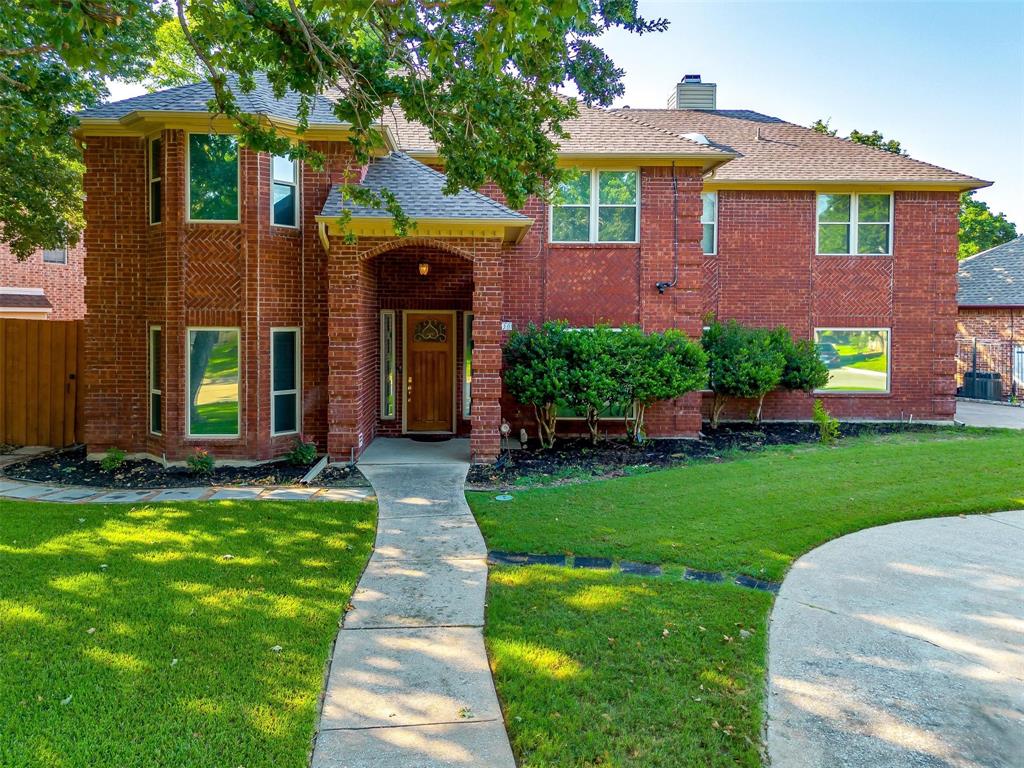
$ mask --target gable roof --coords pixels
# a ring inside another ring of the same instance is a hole
[[[405,214],[412,219],[470,219],[492,221],[504,221],[527,224],[531,219],[478,192],[463,188],[453,195],[444,195],[443,188],[447,181],[445,176],[403,153],[396,152],[370,162],[363,180],[356,186],[376,192],[387,189],[394,195]],[[331,188],[320,215],[324,218],[339,217],[346,211],[354,218],[392,218],[386,209],[360,205],[350,200],[343,200],[339,184]]]
[[[958,274],[958,305],[963,306],[1024,306],[1024,234],[1016,239],[977,254],[960,262]]]
[[[715,146],[734,151],[739,156],[717,169],[710,180],[715,182],[751,183],[792,185],[821,183],[935,185],[961,189],[981,188],[992,183],[914,159],[816,132],[809,128],[749,110],[627,109],[614,110],[615,112],[674,133],[703,133]]]
[[[100,118],[118,120],[125,118],[136,112],[165,112],[209,114],[208,102],[214,98],[214,89],[206,80],[197,83],[165,89],[88,108],[77,113],[80,118]],[[263,115],[276,119],[293,122],[297,121],[300,96],[289,89],[280,100],[276,98],[269,83],[264,75],[258,73],[255,77],[256,87],[251,93],[242,93],[236,76],[229,76],[229,83],[241,111],[248,114]],[[324,95],[314,98],[309,118],[309,124],[345,126],[333,113],[330,99]]]

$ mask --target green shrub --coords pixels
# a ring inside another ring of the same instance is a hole
[[[100,462],[102,469],[107,472],[112,472],[117,470],[124,464],[127,455],[125,451],[116,447],[111,447]]]
[[[619,385],[615,377],[620,334],[603,325],[599,325],[592,329],[581,329],[563,334],[563,340],[567,366],[565,387],[562,391],[562,402],[584,417],[593,443],[598,441],[599,416],[612,403],[618,401]]]
[[[291,463],[298,465],[307,465],[312,463],[317,457],[317,448],[315,442],[304,442],[301,438],[297,437],[293,442],[292,448],[286,455],[286,459]]]
[[[708,385],[714,394],[711,424],[716,428],[728,397],[756,399],[758,403],[755,420],[760,420],[764,396],[779,385],[787,361],[778,331],[746,327],[733,320],[722,323],[712,318],[702,337],[702,344],[708,358]]]
[[[215,462],[213,457],[208,450],[201,448],[197,448],[186,460],[187,465],[193,474],[200,476],[208,476],[212,474]]]
[[[813,409],[813,421],[818,426],[820,442],[825,445],[832,445],[839,439],[839,421],[831,415],[825,407],[820,399],[815,399]]]
[[[829,370],[820,357],[813,341],[809,339],[792,340],[787,329],[780,328],[775,331],[779,336],[784,352],[786,360],[780,383],[782,388],[792,391],[802,391],[809,394],[824,387],[829,381]]]
[[[531,323],[524,332],[513,331],[504,348],[504,383],[510,394],[521,404],[533,407],[538,422],[539,436],[542,447],[549,448],[554,444],[558,401],[563,400],[568,387],[569,372],[566,350],[567,325],[563,322],[545,322],[540,328]]]
[[[646,333],[637,326],[626,326],[618,333],[615,346],[617,363],[614,377],[617,393],[614,401],[624,409],[628,437],[635,442],[645,438],[645,417],[647,409],[656,402],[673,399],[704,387],[707,380],[707,356],[702,348],[680,331],[672,329],[661,332]]]

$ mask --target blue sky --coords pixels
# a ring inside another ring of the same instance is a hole
[[[952,2],[861,3],[838,0],[815,2],[640,2],[641,12],[648,17],[666,17],[672,22],[667,32],[639,37],[618,31],[608,32],[600,42],[625,72],[626,93],[616,104],[662,108],[673,85],[686,73],[701,73],[705,81],[718,83],[718,107],[752,109],[805,125],[824,117],[845,136],[851,130],[875,131],[900,140],[913,157],[995,182],[994,186],[977,193],[996,211],[1004,211],[1024,232],[1024,2]],[[111,89],[114,99],[137,94],[142,88],[119,85]]]
[[[959,2],[862,3],[858,2],[640,2],[641,13],[648,17],[667,17],[671,23],[668,32],[640,37],[617,31],[606,34],[602,45],[625,72],[626,94],[616,104],[637,107],[663,107],[674,84],[686,73],[701,73],[705,82],[718,83],[718,108],[747,108],[806,125],[825,117],[845,136],[851,129],[874,130],[901,141],[912,157],[996,182],[977,195],[997,211],[1003,210],[1024,233],[1024,1],[999,3]]]

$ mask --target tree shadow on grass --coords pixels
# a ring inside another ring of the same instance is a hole
[[[0,630],[4,643],[0,685],[0,766],[190,765],[306,766],[325,666],[339,620],[372,548],[375,514],[373,504],[294,504],[260,501],[137,506],[12,504],[0,515]]]

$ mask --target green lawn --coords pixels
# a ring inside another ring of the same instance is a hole
[[[515,492],[513,502],[494,502],[493,494],[473,493],[468,497],[491,549],[607,556],[668,564],[667,574],[661,580],[552,567],[501,568],[491,571],[485,635],[514,748],[522,768],[594,766],[760,766],[765,639],[771,596],[725,584],[687,583],[678,578],[683,566],[780,579],[795,558],[827,540],[866,527],[913,518],[1024,507],[1024,434],[996,431],[948,431],[846,440],[837,448],[809,447],[774,449],[732,461],[696,465],[597,483]]]
[[[340,618],[372,548],[376,508],[371,504],[217,502],[165,505],[67,505],[4,501],[0,513],[0,766],[92,767],[97,766],[264,766],[306,768],[327,659]]]

